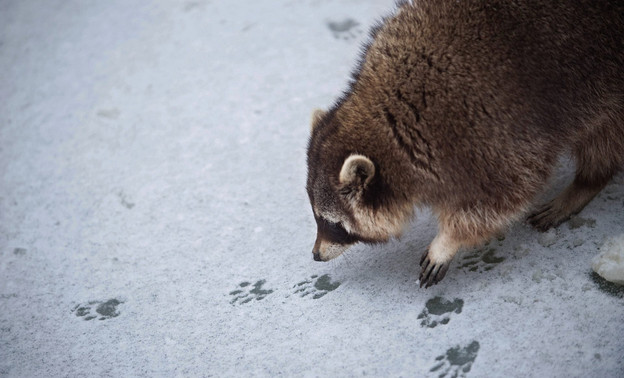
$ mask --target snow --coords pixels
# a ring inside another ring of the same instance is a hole
[[[418,288],[419,256],[436,234],[435,221],[427,210],[419,212],[403,237],[380,246],[358,245],[328,264],[311,261],[316,228],[305,191],[305,154],[312,109],[327,108],[345,87],[368,27],[392,8],[392,0],[346,1],[305,0],[211,1],[106,1],[0,1],[0,309],[0,377],[107,376],[453,376],[548,376],[621,377],[624,369],[624,296],[616,286],[591,273],[591,261],[601,246],[624,230],[624,176],[620,175],[580,213],[581,219],[542,236],[522,222],[513,226],[505,237],[457,256],[442,283],[426,290]],[[544,200],[568,183],[574,168],[564,160]]]
[[[609,281],[617,284],[624,285],[624,234],[619,234],[621,235],[608,239],[601,249],[602,252],[592,260],[592,269],[602,277]]]
[[[539,244],[544,247],[549,247],[554,244],[557,240],[557,235],[556,230],[552,229],[549,230],[539,235],[538,240]]]

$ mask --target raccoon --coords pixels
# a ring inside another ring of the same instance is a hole
[[[420,259],[420,287],[439,283],[458,249],[483,243],[529,213],[528,222],[540,231],[555,227],[582,209],[624,165],[624,0],[581,0],[570,2],[535,0],[421,0],[397,2],[396,11],[373,28],[347,90],[328,111],[314,111],[307,154],[308,175],[306,188],[318,228],[313,251],[313,260],[326,261],[336,257],[356,242],[379,243],[400,235],[418,207],[429,206],[438,220],[438,233]],[[576,161],[576,176],[570,186],[548,203],[534,208],[533,202],[544,189],[560,155],[569,152]]]

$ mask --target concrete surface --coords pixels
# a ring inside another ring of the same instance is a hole
[[[393,1],[260,0],[256,1],[10,1],[0,3],[0,376],[16,377],[137,376],[373,376],[624,377],[624,290],[591,273],[591,261],[604,244],[624,231],[624,175],[619,175],[575,220],[543,235],[520,222],[504,238],[458,256],[442,283],[427,290],[418,288],[419,257],[435,234],[435,222],[427,211],[419,213],[404,237],[382,246],[356,246],[339,259],[323,264],[311,261],[315,227],[305,190],[305,154],[311,110],[329,106],[346,84],[361,44],[374,21],[391,10]],[[547,197],[570,180],[571,165],[564,159]]]

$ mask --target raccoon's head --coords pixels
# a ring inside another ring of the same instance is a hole
[[[308,169],[307,190],[317,225],[317,236],[313,251],[314,261],[327,261],[340,255],[351,245],[358,242],[374,243],[387,241],[390,237],[400,235],[406,216],[393,205],[391,189],[383,177],[383,173],[375,159],[358,152],[358,142],[349,141],[338,132],[335,117],[318,111],[313,115],[312,134],[308,148]]]

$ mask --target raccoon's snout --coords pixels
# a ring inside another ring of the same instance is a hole
[[[312,253],[313,253],[313,257],[314,261],[324,261],[322,260],[320,251],[321,243],[317,236],[317,238]]]
[[[337,244],[321,239],[317,237],[312,253],[313,253],[313,259],[316,261],[328,261],[337,257],[343,253],[349,246],[350,244],[345,245]]]
[[[313,250],[313,257],[314,261],[322,261],[320,255],[321,254],[317,251],[319,250]]]

